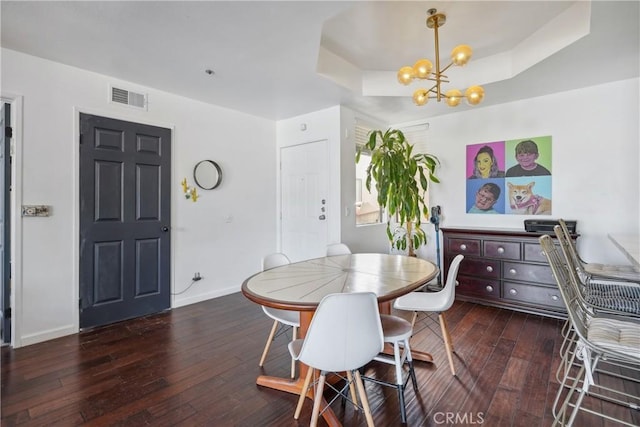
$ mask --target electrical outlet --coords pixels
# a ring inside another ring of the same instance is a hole
[[[195,272],[193,277],[192,280],[193,282],[198,281],[202,279],[202,278],[199,272]]]

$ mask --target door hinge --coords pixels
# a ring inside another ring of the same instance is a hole
[[[81,312],[82,310],[82,300],[80,297],[79,302],[79,308]]]
[[[11,307],[9,307],[4,310],[4,318],[7,319],[11,319],[12,315],[12,311]]]
[[[79,137],[79,144],[81,145],[83,142],[83,134],[80,134]]]
[[[12,127],[8,126],[6,127],[5,128],[5,137],[8,138],[12,138]]]

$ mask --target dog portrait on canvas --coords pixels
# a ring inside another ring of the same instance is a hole
[[[517,185],[507,181],[508,189],[508,194],[511,211],[512,214],[535,215],[550,215],[552,203],[550,199],[534,194],[533,189],[535,185],[533,181],[524,185]]]

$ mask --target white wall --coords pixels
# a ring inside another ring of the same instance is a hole
[[[275,222],[276,218],[276,131],[274,122],[199,102],[9,50],[2,49],[2,95],[22,100],[22,128],[17,130],[19,187],[14,189],[23,204],[44,204],[52,206],[53,215],[45,218],[16,218],[22,231],[18,245],[21,259],[14,274],[14,290],[19,297],[14,308],[15,346],[25,345],[76,332],[78,328],[78,168],[77,119],[78,111],[173,128],[172,213],[172,291],[179,292],[187,287],[194,272],[199,271],[204,278],[183,294],[174,296],[171,304],[175,307],[238,291],[244,279],[259,270],[262,255],[276,250]],[[192,167],[202,159],[213,159],[222,166],[224,177],[221,186],[213,191],[200,191],[201,198],[195,203],[185,199],[179,181],[186,176],[192,184]],[[149,94],[149,111],[142,111],[108,102],[109,83]]]
[[[442,227],[469,226],[476,227],[523,228],[523,219],[536,218],[518,215],[477,215],[465,213],[465,145],[493,141],[548,135],[552,135],[553,215],[538,218],[561,218],[578,220],[578,248],[586,260],[625,264],[629,262],[607,238],[609,232],[639,233],[640,229],[640,192],[639,79],[623,81],[490,107],[437,117],[429,119],[429,150],[440,158],[442,165],[439,175],[443,183],[432,186],[432,205],[440,204],[443,210]],[[435,252],[432,238],[426,256],[431,259]],[[427,227],[432,235],[434,227]]]

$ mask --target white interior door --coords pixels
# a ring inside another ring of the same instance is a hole
[[[282,251],[293,261],[297,261],[320,257],[325,255],[328,241],[327,195],[328,187],[328,163],[327,140],[281,148],[281,233]]]

